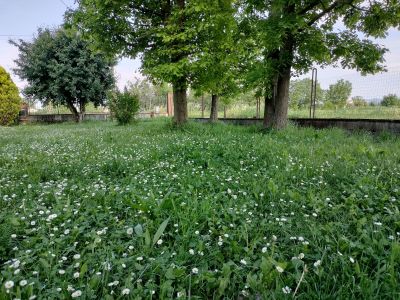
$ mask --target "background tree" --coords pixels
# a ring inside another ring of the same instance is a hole
[[[395,94],[390,94],[385,96],[384,95],[382,102],[381,100],[381,105],[384,106],[390,107],[395,106],[400,106],[400,98]]]
[[[202,1],[170,0],[130,0],[112,1],[78,0],[78,7],[75,11],[67,13],[68,22],[74,24],[88,37],[92,39],[99,48],[111,53],[135,58],[139,54],[142,61],[142,71],[152,79],[172,84],[174,97],[174,120],[177,125],[186,122],[188,116],[186,91],[189,84],[189,78],[191,74],[192,58],[196,43],[197,31],[200,27],[196,26],[201,18]]]
[[[321,0],[289,1],[273,0],[269,1],[259,0],[246,0],[242,9],[247,23],[251,24],[252,36],[256,41],[255,46],[261,49],[262,57],[258,55],[251,69],[258,71],[259,84],[265,84],[263,91],[265,99],[265,126],[279,128],[286,127],[289,95],[289,84],[292,73],[299,74],[306,72],[314,65],[340,65],[344,68],[356,69],[363,74],[374,73],[384,70],[383,57],[386,49],[368,39],[372,37],[383,37],[390,26],[400,26],[400,3],[396,0],[373,0],[369,1],[359,0]],[[344,29],[338,29],[336,25],[341,21]],[[361,39],[357,33],[362,32],[366,38]]]
[[[154,84],[144,77],[143,79],[137,79],[128,83],[127,86],[128,91],[138,96],[140,104],[141,109],[147,111],[153,110],[155,106],[165,106],[166,104],[167,95],[170,90],[169,86],[167,84],[163,83],[158,84]]]
[[[114,85],[113,68],[113,62],[100,53],[92,51],[87,43],[76,33],[67,32],[62,29],[53,30],[47,29],[39,29],[37,37],[31,42],[19,41],[20,42],[11,41],[19,50],[19,58],[15,61],[17,66],[15,73],[28,82],[29,86],[23,90],[28,97],[35,97],[45,105],[49,103],[56,105],[65,105],[76,117],[77,121],[82,120],[86,104],[91,102],[96,106],[103,104],[106,98],[106,92]]]
[[[352,90],[352,86],[351,82],[341,79],[336,83],[329,86],[329,88],[326,93],[326,99],[325,97],[326,102],[332,103],[334,106],[339,107],[344,107],[346,104],[351,94]]]
[[[211,104],[210,121],[215,122],[218,118],[218,106],[219,98],[223,97],[225,103],[238,92],[238,66],[241,54],[237,23],[234,17],[236,11],[233,0],[222,0],[218,1],[210,0],[203,0],[203,6],[201,6],[202,21],[197,25],[203,27],[198,33],[193,70],[192,86],[196,91],[198,95],[206,93],[211,94]]]
[[[368,102],[361,96],[354,96],[356,97],[352,97],[352,104],[357,107],[364,107],[368,106]]]
[[[295,109],[309,107],[311,100],[311,88],[312,80],[308,78],[303,79],[291,81],[289,89],[289,104],[290,108]],[[316,102],[323,102],[324,98],[324,91],[321,87],[319,83],[317,83]]]
[[[0,126],[6,126],[11,125],[15,123],[18,117],[21,106],[21,100],[19,94],[18,88],[17,87],[12,80],[9,73],[2,67],[0,65]]]

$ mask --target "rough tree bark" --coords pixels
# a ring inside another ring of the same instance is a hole
[[[288,67],[280,73],[277,80],[276,85],[274,88],[275,92],[270,96],[265,96],[264,126],[268,128],[282,129],[287,126],[288,107],[289,93],[289,89],[291,68]]]
[[[181,79],[181,81],[173,84],[173,90],[174,112],[174,122],[176,125],[180,125],[184,124],[187,120],[188,116],[187,103],[187,96],[185,83],[185,79]]]
[[[212,94],[211,109],[210,118],[210,122],[216,122],[218,119],[218,95],[214,94]]]
[[[181,125],[187,122],[188,115],[187,104],[187,92],[186,94],[187,86],[187,81],[185,76],[181,76],[180,78],[177,78],[173,84],[173,90],[174,112],[174,123],[177,125]],[[179,30],[184,33],[184,29],[185,17],[183,13],[185,7],[185,0],[177,0],[177,5],[179,9],[182,13],[179,20]],[[178,62],[186,56],[185,53],[180,53],[171,61]],[[177,45],[178,47],[181,45]]]
[[[71,112],[75,117],[75,121],[78,123],[80,120],[80,115],[78,111],[75,106],[71,103],[67,102],[67,106]]]
[[[268,128],[282,129],[287,126],[288,107],[289,97],[289,87],[291,75],[291,65],[292,67],[295,45],[295,41],[292,32],[288,31],[285,36],[285,40],[282,47],[278,50],[274,51],[267,56],[267,59],[272,59],[277,63],[276,72],[276,79],[274,83],[269,82],[265,90],[272,90],[274,93],[266,93],[265,100],[264,122],[264,126]],[[293,3],[288,3],[284,10],[286,14],[293,14],[295,7]]]
[[[79,122],[82,122],[84,120],[85,110],[85,105],[84,103],[80,103],[79,116]]]

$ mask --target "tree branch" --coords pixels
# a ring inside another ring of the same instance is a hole
[[[342,7],[346,5],[352,5],[355,0],[338,0],[334,2],[329,6],[316,15],[307,22],[307,26],[311,26],[316,22],[321,19],[321,18],[335,9],[339,7]]]

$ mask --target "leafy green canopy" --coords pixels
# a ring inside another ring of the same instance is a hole
[[[2,67],[0,65],[0,125],[5,126],[13,124],[16,120],[18,116],[20,109],[20,104],[21,100],[19,94],[18,88],[17,87],[12,80],[9,73]]]
[[[28,81],[29,85],[23,92],[27,95],[37,98],[45,104],[51,103],[61,105],[66,105],[73,113],[77,114],[76,105],[83,112],[87,103],[92,102],[96,106],[102,104],[106,97],[106,92],[114,85],[113,69],[112,71],[113,63],[100,53],[91,50],[88,43],[81,38],[78,34],[73,33],[69,33],[64,30],[58,30],[40,29],[36,38],[31,43],[20,40],[19,42],[12,42],[20,51],[18,59],[16,61],[17,67],[15,71],[21,78]]]
[[[311,100],[311,92],[312,80],[308,78],[303,79],[291,81],[289,89],[289,104],[291,108],[300,108],[309,107]],[[319,83],[317,83],[316,92],[316,99],[317,103],[323,101],[324,97],[324,91],[321,87]]]
[[[230,98],[237,94],[240,76],[239,71],[240,60],[245,55],[245,51],[242,45],[237,21],[235,19],[235,15],[237,10],[233,0],[222,0],[220,1],[203,1],[201,16],[201,23],[202,29],[198,35],[198,41],[194,63],[194,74],[192,87],[199,93],[209,93],[225,97],[225,99]]]
[[[397,95],[393,94],[389,94],[389,95],[384,96],[382,102],[381,100],[381,105],[384,106],[389,106],[387,107],[396,106],[400,106],[400,99]]]
[[[100,48],[110,53],[133,57],[140,55],[142,62],[142,70],[153,79],[175,83],[188,76],[190,64],[190,56],[194,50],[194,41],[197,35],[196,18],[192,16],[199,14],[200,9],[196,1],[191,1],[187,4],[183,1],[156,1],[134,0],[110,1],[78,0],[79,8],[66,14],[68,23],[75,23],[83,34],[92,40]],[[184,86],[187,81],[183,81]]]
[[[307,0],[303,1],[261,0],[247,0],[242,2],[245,15],[243,23],[249,32],[258,52],[250,66],[249,79],[257,85],[261,85],[271,81],[274,76],[286,68],[291,68],[294,74],[300,74],[308,71],[314,65],[339,65],[344,68],[356,69],[363,74],[379,72],[385,70],[383,55],[388,50],[374,42],[369,38],[385,37],[388,29],[392,26],[398,27],[400,23],[400,4],[398,0],[374,0],[370,1],[358,0]]]
[[[329,86],[329,88],[326,93],[326,102],[329,102],[335,105],[342,106],[343,108],[346,104],[347,100],[349,100],[352,90],[352,85],[349,81],[341,79],[336,83]]]

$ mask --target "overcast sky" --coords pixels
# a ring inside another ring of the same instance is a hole
[[[17,76],[13,74],[11,69],[15,67],[14,62],[18,55],[17,49],[8,43],[8,38],[30,40],[39,27],[55,27],[59,25],[63,22],[63,15],[68,6],[73,8],[74,4],[74,0],[0,0],[0,65],[10,72],[14,81],[20,89],[25,85]],[[341,78],[351,81],[353,85],[353,96],[359,95],[368,99],[379,98],[388,93],[396,93],[400,96],[400,31],[392,29],[386,39],[376,41],[386,47],[391,51],[385,56],[387,68],[389,72],[372,76],[363,77],[353,70],[345,70],[334,68],[319,69],[318,78],[323,88],[328,88],[329,85]],[[129,81],[139,76],[138,71],[140,64],[139,60],[122,59],[118,64],[115,71],[118,79],[118,84],[121,88]]]

